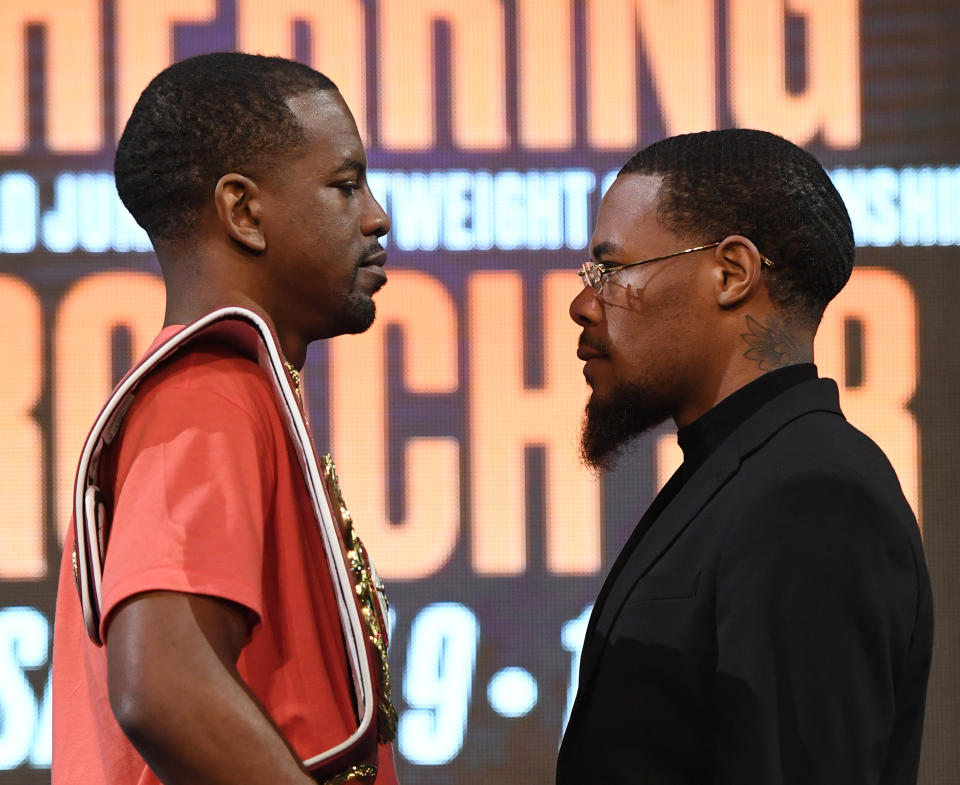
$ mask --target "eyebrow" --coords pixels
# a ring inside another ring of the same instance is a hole
[[[339,173],[348,170],[353,170],[360,174],[364,174],[366,170],[366,164],[360,160],[354,159],[346,159],[334,173]]]
[[[600,261],[600,257],[615,254],[620,250],[619,247],[616,243],[610,241],[606,241],[598,244],[593,247],[592,252],[594,259]]]

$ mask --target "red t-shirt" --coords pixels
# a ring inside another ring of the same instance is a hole
[[[102,581],[102,632],[105,641],[112,611],[125,599],[145,591],[166,590],[215,596],[241,604],[251,611],[252,633],[237,662],[237,669],[302,760],[347,739],[357,723],[337,604],[309,496],[269,379],[256,362],[229,349],[206,344],[190,345],[151,373],[139,388],[118,437],[105,454],[101,482],[114,506]],[[53,663],[53,785],[108,785],[159,782],[122,732],[110,708],[106,676],[106,649],[95,646],[86,635],[72,571],[73,527],[65,543],[57,601]],[[387,749],[378,783],[395,782]],[[154,346],[181,328],[171,327],[159,334]]]

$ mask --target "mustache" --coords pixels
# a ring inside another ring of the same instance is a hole
[[[372,257],[385,252],[384,249],[376,239],[361,253],[359,263],[362,264]]]
[[[583,334],[581,334],[578,340],[578,348],[586,347],[601,353],[606,353],[606,345],[601,341],[595,340],[588,338]]]

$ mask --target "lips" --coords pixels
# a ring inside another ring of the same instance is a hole
[[[606,353],[600,347],[600,346],[581,336],[578,345],[577,356],[580,360],[585,361],[599,358],[606,357]]]
[[[371,293],[378,291],[387,282],[387,277],[383,267],[387,260],[387,255],[386,251],[378,247],[371,253],[363,257],[359,265],[359,269],[376,278],[375,285]]]
[[[361,267],[377,266],[382,268],[386,264],[387,258],[387,252],[384,250],[379,248],[372,253],[364,256],[360,264]]]

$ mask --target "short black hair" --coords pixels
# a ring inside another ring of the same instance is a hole
[[[219,177],[233,171],[255,178],[298,149],[305,138],[296,117],[287,104],[289,98],[303,93],[338,89],[329,78],[307,66],[287,59],[234,52],[219,52],[185,59],[166,68],[149,83],[137,102],[119,141],[114,166],[118,194],[126,207],[155,243],[188,235],[197,226],[200,206],[211,197]]]
[[[823,167],[812,155],[778,135],[756,130],[730,129],[680,135],[659,141],[638,152],[622,167],[620,174],[638,173],[663,176],[658,203],[658,219],[667,229],[706,244],[737,233],[748,238],[776,265],[763,271],[771,299],[786,319],[792,317],[816,326],[828,302],[842,289],[852,272],[855,245],[850,218],[840,196]]]

